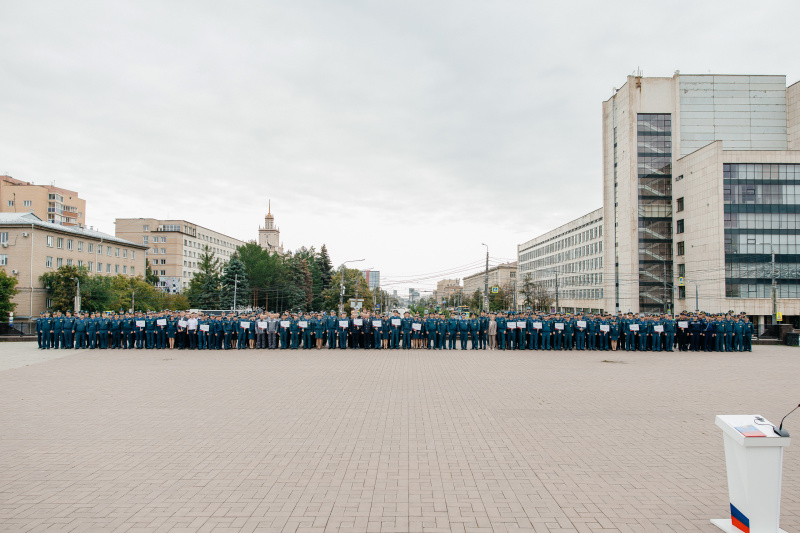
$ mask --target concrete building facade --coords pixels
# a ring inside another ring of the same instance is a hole
[[[188,289],[190,280],[199,272],[198,266],[206,246],[220,261],[220,266],[224,266],[230,259],[237,247],[242,246],[245,242],[185,220],[163,220],[151,218],[120,218],[115,221],[115,233],[118,238],[139,243],[147,248],[146,255],[153,271],[159,278],[159,287],[163,290],[175,293]]]
[[[444,279],[437,282],[437,287],[434,293],[434,300],[440,303],[447,300],[454,295],[462,294],[463,287],[461,285],[461,280],[457,278],[455,279]]]
[[[603,274],[604,268],[604,209],[600,208],[518,246],[517,307],[522,308],[525,297],[522,293],[524,283],[528,280],[541,285],[548,290],[556,303],[553,307],[560,312],[597,312],[605,310],[605,300]]]
[[[40,220],[49,222],[57,225],[86,227],[86,201],[78,197],[78,192],[49,185],[40,185],[16,179],[9,176],[0,176],[0,212],[7,213],[34,213]]]
[[[18,279],[17,289],[18,293],[13,300],[16,304],[16,319],[24,322],[48,309],[50,305],[45,287],[39,280],[41,274],[54,271],[63,266],[83,267],[96,275],[122,275],[133,277],[145,274],[145,258],[146,246],[90,229],[53,224],[42,220],[34,214],[0,213],[0,267]]]
[[[515,286],[517,278],[517,262],[511,262],[490,267],[488,271],[488,284],[490,289],[495,286],[511,291],[515,290]],[[463,296],[465,300],[471,298],[475,291],[479,290],[482,296],[484,296],[484,291],[485,269],[472,275],[463,278]]]
[[[769,299],[763,301],[766,269],[771,270],[770,244],[777,249],[776,263],[788,265],[779,274],[780,292],[791,299],[795,280],[792,217],[800,201],[794,202],[794,176],[800,128],[800,87],[796,83],[787,89],[785,76],[745,75],[682,75],[677,71],[673,77],[653,78],[633,76],[603,104],[604,231],[606,235],[604,283],[607,310],[650,312],[669,310],[743,311],[769,322]],[[785,300],[785,314],[797,315],[796,302]],[[694,292],[700,297],[695,305]]]

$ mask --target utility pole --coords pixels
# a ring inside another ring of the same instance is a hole
[[[236,274],[235,277],[234,299],[233,304],[233,309],[235,312],[236,306],[236,300],[238,284],[238,274]]]
[[[133,312],[135,313],[135,291],[132,291],[132,305],[131,307]]]
[[[488,312],[489,308],[488,301],[488,280],[489,258],[489,252],[488,245],[482,243],[486,248],[486,262],[485,266],[484,289],[484,296],[483,307],[485,312]]]

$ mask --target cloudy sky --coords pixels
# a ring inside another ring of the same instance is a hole
[[[479,270],[488,243],[493,264],[515,259],[516,245],[601,206],[601,104],[638,66],[646,76],[671,76],[673,72],[785,74],[790,84],[800,80],[797,36],[800,2],[650,2],[412,1],[288,1],[56,2],[7,0],[0,3],[0,174],[77,190],[87,201],[87,223],[112,234],[116,217],[182,218],[244,240],[255,239],[270,198],[286,249],[326,244],[335,263],[364,258],[363,266],[381,270],[386,289],[432,288],[441,277],[462,277]]]

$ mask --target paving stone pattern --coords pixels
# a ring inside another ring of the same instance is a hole
[[[0,371],[0,531],[240,532],[595,532],[718,531],[708,520],[727,517],[728,503],[721,431],[713,424],[716,413],[759,413],[776,423],[800,398],[800,349],[760,346],[745,354],[586,352],[392,351],[75,351],[66,357]],[[800,441],[785,450],[781,527],[790,532],[800,532]],[[14,348],[29,352],[32,362],[41,358],[32,344]],[[800,436],[800,416],[786,422]]]

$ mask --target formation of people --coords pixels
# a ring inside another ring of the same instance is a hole
[[[396,311],[389,315],[354,311],[350,314],[298,313],[225,313],[218,315],[166,311],[162,312],[113,313],[44,313],[35,321],[39,349],[187,349],[210,350],[250,349],[386,349],[595,350],[660,351],[752,351],[753,324],[746,315],[718,314],[643,315],[628,313],[614,316],[606,314],[482,313],[478,316],[428,314],[422,317]]]

